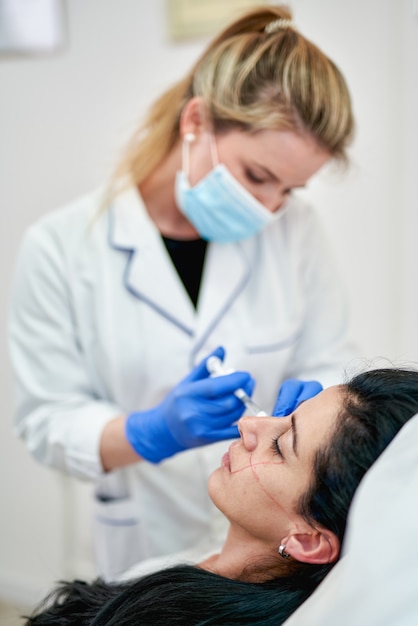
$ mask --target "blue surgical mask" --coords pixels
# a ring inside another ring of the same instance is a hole
[[[268,210],[235,179],[224,164],[217,163],[211,171],[200,181],[194,187],[190,187],[187,174],[189,142],[185,141],[183,145],[183,170],[176,174],[175,193],[177,202],[180,209],[204,240],[222,243],[229,243],[252,237],[281,216],[283,211],[272,213]],[[212,145],[212,158],[215,149]]]

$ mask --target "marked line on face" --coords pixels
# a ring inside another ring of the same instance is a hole
[[[258,466],[275,465],[282,465],[284,462],[284,460],[278,461],[262,461],[254,463],[252,459],[254,453],[250,453],[250,463],[241,468],[231,471],[231,474],[236,474],[251,468],[251,470],[254,478],[260,488],[263,492],[288,518],[291,521],[297,526],[297,520],[291,515],[285,509],[281,503],[272,496],[266,489],[262,484],[261,479],[257,473],[256,469]]]
[[[247,469],[250,469],[256,466],[263,465],[280,465],[284,463],[284,461],[279,461],[275,462],[271,461],[261,461],[253,464],[249,463],[249,464],[242,467],[234,470],[230,472],[231,475],[239,473]]]
[[[275,465],[282,464],[283,461],[279,462],[275,462],[255,463],[252,462],[252,452],[250,455],[250,466],[254,477],[258,485],[265,495],[285,514],[292,523],[297,527],[297,521],[295,517],[290,514],[276,498],[269,493],[262,483],[260,478],[256,471],[256,467],[260,465],[268,465],[266,464]]]

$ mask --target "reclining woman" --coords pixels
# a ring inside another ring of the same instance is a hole
[[[77,581],[61,584],[27,622],[26,626],[42,626],[48,624],[104,626],[140,624],[179,624],[196,625],[225,624],[280,625],[311,594],[338,560],[344,535],[349,506],[362,477],[408,420],[418,412],[418,371],[389,368],[371,370],[357,375],[343,385],[331,387],[299,405],[291,414],[284,417],[244,417],[239,422],[240,439],[234,442],[209,480],[209,493],[214,503],[227,517],[230,524],[228,536],[220,551],[192,565],[178,565],[132,580],[108,584],[99,579],[90,584]]]

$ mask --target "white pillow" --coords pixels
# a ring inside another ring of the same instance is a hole
[[[343,557],[310,598],[284,623],[288,626],[418,626],[418,414],[405,425],[365,476],[357,491],[351,507],[343,550]]]

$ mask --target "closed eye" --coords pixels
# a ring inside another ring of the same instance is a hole
[[[281,450],[279,441],[280,437],[276,437],[272,439],[271,446],[272,451],[283,459],[284,459],[284,456]]]
[[[264,177],[261,177],[257,175],[252,171],[248,169],[247,169],[245,173],[249,181],[256,184],[262,184],[265,182],[266,182]]]

